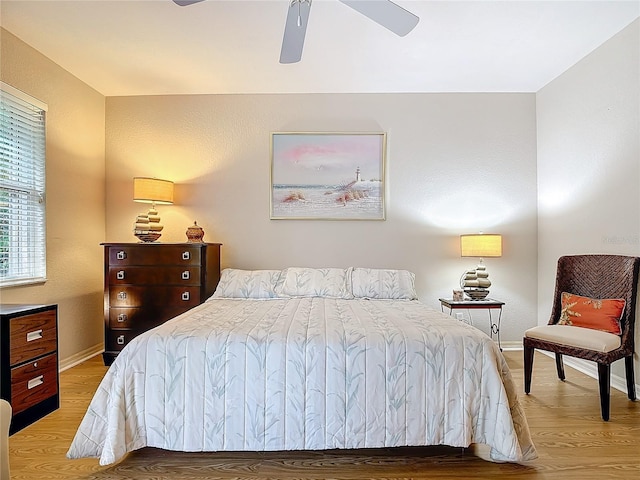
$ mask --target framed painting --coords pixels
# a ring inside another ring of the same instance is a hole
[[[386,133],[296,133],[271,133],[271,219],[375,220],[385,220],[385,177]]]

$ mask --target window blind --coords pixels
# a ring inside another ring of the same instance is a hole
[[[42,282],[46,279],[45,195],[45,121],[46,105],[4,83],[0,83],[0,286]]]

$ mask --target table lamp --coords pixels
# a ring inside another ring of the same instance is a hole
[[[135,236],[144,242],[152,242],[160,238],[163,226],[160,222],[160,217],[156,209],[156,204],[173,204],[173,199],[174,185],[171,181],[154,178],[144,177],[134,177],[134,186],[133,201],[143,203],[151,203],[152,205],[147,214],[141,214],[137,216],[134,231]]]
[[[462,275],[460,281],[460,286],[466,295],[473,300],[482,300],[487,297],[491,283],[489,279],[489,275],[483,262],[483,257],[500,257],[502,254],[502,237],[498,234],[466,234],[460,236],[460,243],[461,257],[480,257],[479,263],[475,269],[465,271]]]

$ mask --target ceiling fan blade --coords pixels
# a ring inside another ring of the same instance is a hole
[[[339,0],[343,3],[400,36],[406,36],[417,24],[420,18],[389,0]]]
[[[290,2],[286,21],[280,58],[280,63],[286,64],[299,62],[301,59],[307,26],[311,5],[311,1],[305,0],[294,0]]]
[[[205,0],[173,0],[174,2],[175,3],[180,6],[187,6],[192,4],[197,3],[204,1]]]

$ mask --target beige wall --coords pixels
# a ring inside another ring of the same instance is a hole
[[[235,95],[108,97],[106,103],[107,241],[132,241],[133,218],[146,207],[132,201],[132,177],[142,175],[169,179],[177,182],[176,205],[158,207],[165,226],[162,241],[185,241],[185,230],[195,219],[205,229],[205,240],[223,243],[223,267],[254,269],[293,266],[366,266],[410,269],[416,273],[420,300],[439,309],[438,296],[450,296],[463,270],[475,266],[477,260],[459,257],[458,234],[493,231],[504,234],[504,257],[486,260],[493,284],[492,295],[507,302],[503,317],[503,340],[521,342],[523,330],[536,323],[536,160],[535,95],[529,94],[314,94],[310,95]],[[270,176],[270,131],[387,131],[387,221],[311,221],[269,220]],[[486,312],[474,314],[477,326],[488,332]]]
[[[100,244],[104,239],[105,223],[104,205],[105,199],[104,190],[105,100],[103,96],[3,29],[0,32],[0,76],[1,80],[48,104],[46,139],[47,282],[41,285],[3,288],[0,293],[2,303],[57,303],[59,307],[59,356],[63,365],[86,352],[101,348],[103,343],[102,284],[102,254]]]
[[[539,230],[538,244],[539,258],[538,273],[539,295],[538,320],[541,325],[548,322],[552,299],[557,258],[564,254],[604,253],[640,256],[640,19],[632,24],[537,93],[538,169],[538,208]],[[616,362],[614,373],[623,376],[623,362]],[[635,371],[640,372],[640,362],[636,353]],[[636,345],[640,345],[640,329],[636,329]]]

